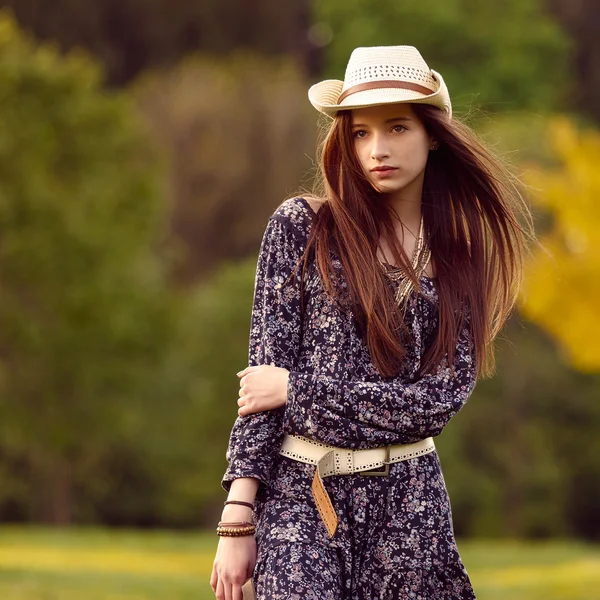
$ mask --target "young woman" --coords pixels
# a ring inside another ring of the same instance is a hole
[[[310,88],[309,99],[317,109],[333,118],[321,150],[322,191],[314,198],[292,198],[280,204],[267,223],[258,260],[250,336],[249,366],[237,374],[240,379],[239,408],[227,454],[229,465],[222,482],[229,494],[218,531],[220,538],[210,582],[218,598],[240,600],[243,585],[252,575],[258,599],[364,600],[476,598],[456,547],[448,495],[433,440],[468,400],[478,377],[494,372],[493,340],[513,308],[521,280],[525,241],[533,236],[529,211],[510,175],[465,126],[453,118],[449,93],[440,74],[430,69],[414,46],[357,48],[351,55],[344,81],[327,80]]]

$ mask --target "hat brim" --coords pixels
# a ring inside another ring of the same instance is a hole
[[[411,90],[396,88],[380,88],[360,91],[348,96],[341,103],[337,103],[343,89],[343,81],[337,80],[325,80],[314,85],[308,90],[308,96],[311,103],[317,110],[333,118],[340,110],[348,110],[395,103],[419,103],[430,104],[437,107],[448,114],[451,119],[452,113],[452,108],[447,88],[440,74],[432,70],[431,71],[438,83],[438,89],[431,94],[427,95]]]

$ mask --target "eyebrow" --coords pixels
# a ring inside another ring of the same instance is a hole
[[[412,119],[408,117],[395,117],[386,120],[385,123],[390,123],[398,121],[412,121]],[[353,126],[351,127],[366,127],[366,124],[355,123],[351,125]]]

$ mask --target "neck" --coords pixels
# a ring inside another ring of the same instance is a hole
[[[402,190],[396,193],[387,195],[387,202],[395,209],[399,216],[402,224],[416,235],[418,235],[422,212],[422,205],[421,201],[422,193],[422,179],[412,182]],[[398,227],[402,228],[399,222]]]

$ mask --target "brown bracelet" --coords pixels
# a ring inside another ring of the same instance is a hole
[[[218,524],[218,527],[244,527],[253,526],[255,525],[251,522],[246,521],[238,522],[224,522],[220,521]]]
[[[224,506],[226,506],[230,504],[240,505],[245,506],[254,510],[254,504],[248,502],[242,501],[232,500],[228,500],[224,502]]]
[[[241,537],[254,535],[255,531],[255,526],[249,526],[247,527],[217,527],[216,531],[218,536],[223,537]]]

